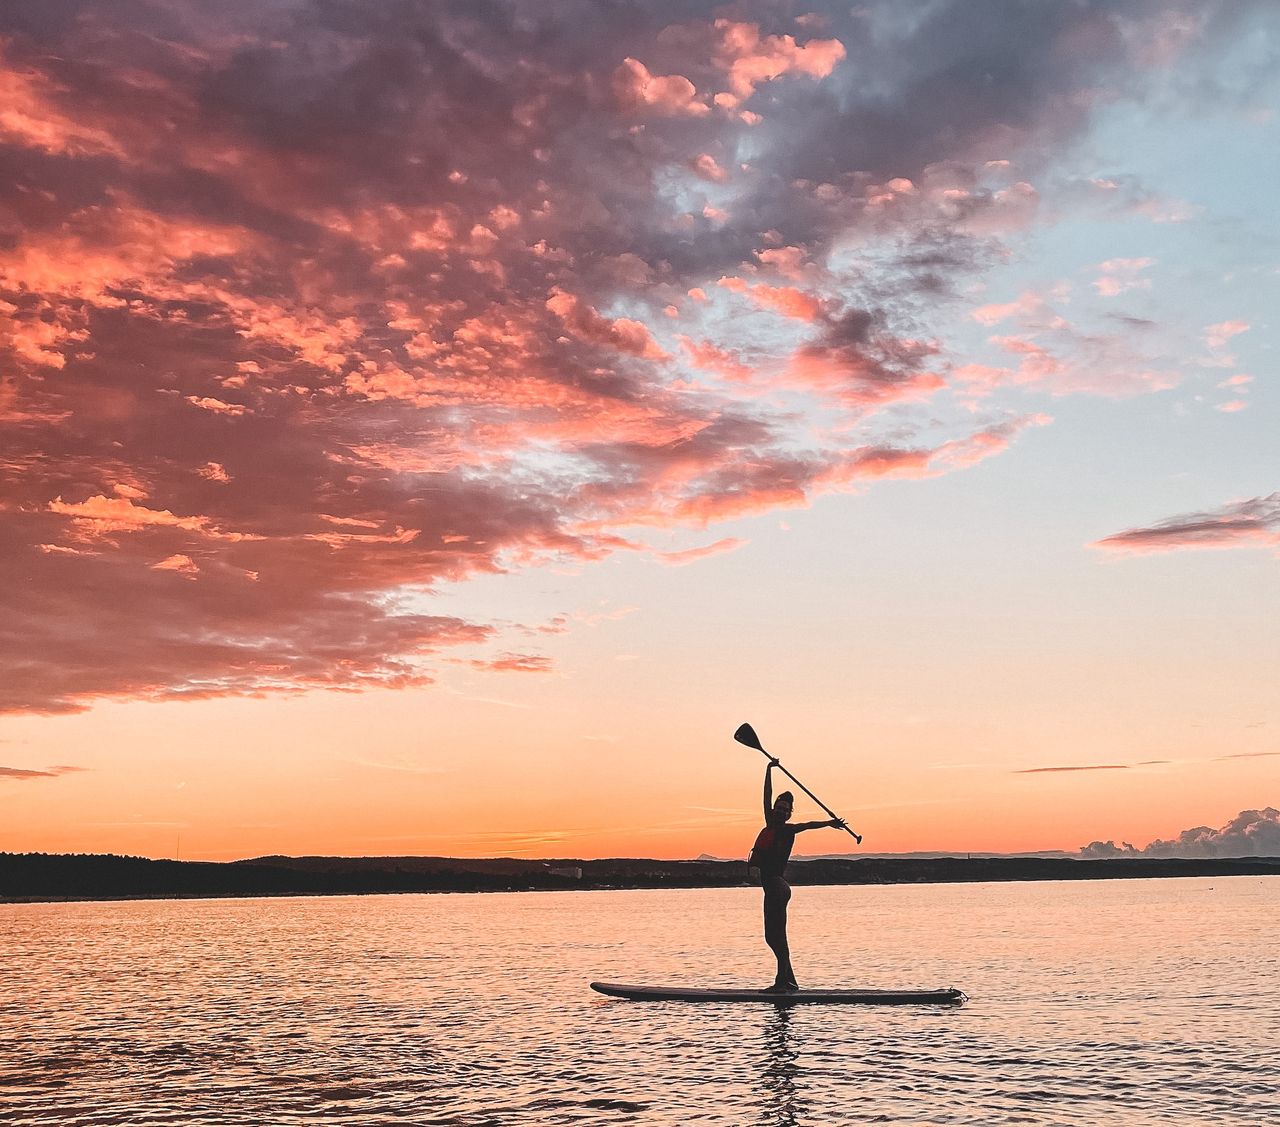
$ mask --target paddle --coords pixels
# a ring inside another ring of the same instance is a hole
[[[750,723],[744,723],[735,731],[733,739],[746,746],[756,749],[770,758],[774,759],[764,748]],[[833,818],[839,817],[793,775],[775,759],[776,766],[785,775],[821,808]],[[863,837],[844,824],[843,828],[853,836],[856,842],[861,844]]]

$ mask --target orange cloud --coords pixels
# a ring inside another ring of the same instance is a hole
[[[174,571],[182,575],[192,578],[199,574],[200,568],[189,556],[181,554],[174,554],[157,563],[152,565],[153,570],[165,570]]]
[[[9,144],[38,149],[50,154],[74,156],[99,155],[122,156],[124,151],[114,137],[106,130],[89,123],[81,116],[74,113],[74,94],[34,68],[3,64],[0,56],[0,139]],[[70,112],[59,105],[64,99],[72,103]]]
[[[249,413],[249,408],[243,404],[229,403],[210,396],[193,396],[185,397],[186,401],[196,407],[219,414],[237,416]]]

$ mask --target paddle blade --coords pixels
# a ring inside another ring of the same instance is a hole
[[[750,723],[743,723],[734,733],[734,740],[744,745],[760,751],[764,751],[763,747]]]

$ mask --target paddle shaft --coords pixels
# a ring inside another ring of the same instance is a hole
[[[811,799],[820,807],[833,818],[839,819],[838,815],[827,806],[777,760],[762,748],[757,749],[774,763],[777,768],[784,774]],[[862,840],[861,836],[853,830],[845,823],[842,827],[860,844]]]

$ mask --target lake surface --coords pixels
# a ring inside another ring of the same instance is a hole
[[[791,928],[794,960],[802,986],[962,987],[972,1000],[960,1009],[651,1004],[606,1000],[588,991],[588,980],[765,986],[773,968],[759,935],[759,890],[732,889],[0,905],[0,1122],[15,1125],[289,1125],[504,1127],[521,1124],[783,1125],[878,1124],[1188,1125],[1280,1122],[1280,877],[1066,883],[795,888]]]

